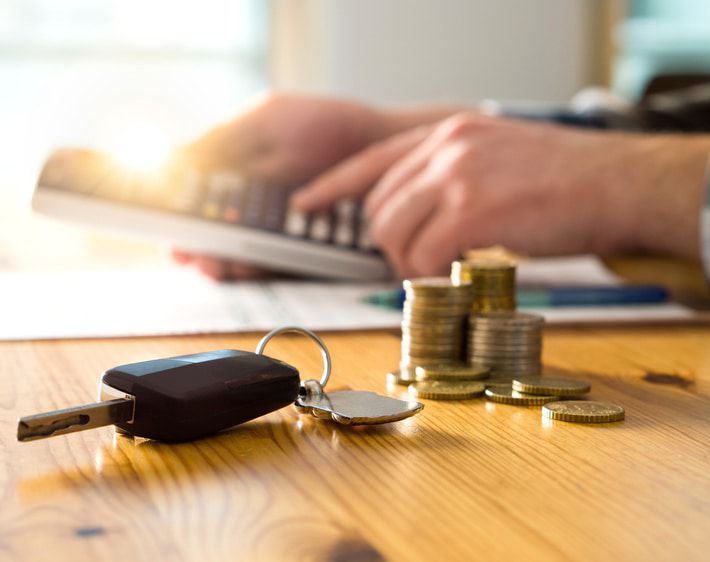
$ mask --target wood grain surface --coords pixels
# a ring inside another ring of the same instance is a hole
[[[116,435],[108,428],[23,444],[15,442],[16,416],[94,400],[99,373],[114,365],[151,358],[223,348],[254,349],[258,335],[9,343],[0,344],[0,443],[3,461],[0,479],[0,560],[232,561],[529,560],[707,560],[710,556],[710,327],[547,329],[543,359],[552,368],[568,370],[592,382],[591,398],[623,404],[628,414],[624,422],[594,426],[542,421],[540,408],[499,405],[479,400],[460,402],[429,401],[420,416],[387,426],[353,429],[300,416],[290,407],[211,438],[187,444],[169,445]],[[386,392],[385,373],[399,362],[398,334],[393,332],[324,334],[335,361],[331,388],[342,386]],[[295,364],[307,377],[320,374],[319,353],[306,339],[286,335],[269,343],[269,354]]]

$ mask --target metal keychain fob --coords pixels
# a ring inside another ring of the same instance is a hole
[[[301,382],[299,394],[294,406],[300,414],[310,414],[315,418],[334,421],[342,425],[376,425],[394,422],[413,416],[423,409],[424,405],[414,400],[404,401],[367,391],[355,390],[344,390],[325,393],[325,388],[331,374],[331,360],[329,352],[323,341],[314,333],[303,328],[290,326],[273,330],[263,337],[256,349],[256,353],[262,353],[270,339],[285,332],[295,332],[309,337],[319,346],[323,361],[323,373],[320,380],[308,379]]]

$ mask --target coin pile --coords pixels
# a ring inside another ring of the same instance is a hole
[[[624,420],[625,414],[624,408],[615,404],[575,399],[569,398],[579,398],[591,390],[590,385],[582,380],[543,376],[541,377],[518,377],[513,379],[512,384],[502,384],[492,385],[486,388],[485,393],[487,400],[498,403],[526,406],[542,406],[542,414],[545,419],[581,423],[607,423]]]
[[[591,386],[586,382],[577,379],[548,376],[515,376],[509,384],[495,384],[488,387],[485,392],[487,399],[493,402],[518,405],[541,405],[573,397],[579,397],[586,394],[591,390]]]
[[[405,299],[403,313],[400,369],[388,374],[388,381],[408,386],[408,391],[418,397],[442,400],[463,400],[485,395],[489,401],[507,404],[543,406],[543,415],[550,419],[588,423],[623,420],[623,408],[616,405],[566,399],[579,397],[589,392],[590,386],[583,381],[552,377],[540,377],[541,363],[543,316],[516,312],[515,285],[516,268],[512,259],[498,251],[496,255],[467,254],[466,259],[452,263],[451,278],[435,277],[404,281]]]
[[[417,366],[433,366],[460,363],[464,356],[464,344],[465,322],[471,306],[472,296],[470,284],[466,283],[455,285],[447,277],[431,277],[404,281],[405,300],[403,310],[400,375],[403,380],[413,382],[415,378],[415,370]]]
[[[491,369],[491,374],[500,380],[508,376],[508,381],[516,376],[537,375],[541,370],[542,332],[544,318],[539,315],[515,312],[491,312],[484,314],[472,313],[469,317],[468,340],[468,363],[474,367],[487,367]]]
[[[484,313],[498,311],[514,311],[516,307],[516,265],[508,260],[477,259],[456,261],[452,263],[451,274],[452,282],[456,284],[463,283],[470,283],[473,293],[472,312],[479,312]]]

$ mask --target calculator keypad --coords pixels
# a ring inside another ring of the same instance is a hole
[[[374,251],[364,220],[361,203],[351,200],[344,200],[337,203],[331,211],[312,215],[307,215],[289,208],[288,200],[295,188],[250,180],[232,171],[202,172],[196,168],[177,164],[158,174],[141,174],[128,171],[108,158],[91,151],[73,151],[65,156],[58,154],[52,165],[46,167],[40,182],[44,186],[89,195],[129,205],[154,208],[199,217],[208,220],[246,226],[327,244],[367,251]]]

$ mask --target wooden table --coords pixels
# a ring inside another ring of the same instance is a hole
[[[118,436],[109,428],[24,444],[14,442],[16,416],[93,400],[99,372],[115,364],[226,347],[253,349],[259,335],[0,343],[0,395],[3,468],[0,474],[0,559],[36,561],[326,560],[330,561],[519,559],[524,560],[708,560],[710,556],[710,326],[546,329],[544,358],[547,365],[574,371],[593,383],[591,398],[621,403],[628,413],[624,422],[594,426],[542,421],[540,408],[498,405],[479,400],[451,403],[430,401],[418,417],[387,426],[354,430],[300,416],[290,407],[217,436],[192,443],[170,445]],[[325,334],[336,364],[332,384],[385,392],[385,372],[398,363],[399,339],[395,332]],[[303,373],[316,375],[320,369],[318,352],[298,336],[278,338],[269,345],[269,353],[297,365]]]

